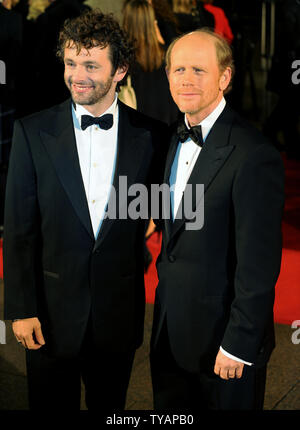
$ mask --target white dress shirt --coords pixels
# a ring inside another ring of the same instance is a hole
[[[202,148],[195,143],[190,137],[184,142],[179,144],[174,159],[171,170],[169,181],[171,193],[171,207],[173,219],[174,221],[175,216],[181,217],[183,215],[177,213],[182,197],[188,181]],[[205,141],[212,127],[224,109],[226,104],[224,96],[217,107],[200,123],[202,131],[203,143]],[[248,365],[252,365],[252,363],[247,362],[236,357],[230,354],[221,347],[220,348],[221,352],[225,355],[230,358]],[[185,122],[188,128],[190,128],[185,114]]]
[[[201,151],[201,147],[196,144],[190,137],[185,142],[179,143],[171,170],[169,181],[171,190],[171,206],[173,219],[175,218],[187,183],[198,157]],[[225,101],[224,97],[212,113],[209,115],[200,123],[202,131],[203,143],[205,141],[212,127],[226,105],[226,101]],[[190,128],[186,116],[185,117],[185,122],[188,128]]]
[[[72,111],[78,155],[87,200],[95,239],[97,238],[104,216],[105,211],[109,198],[114,176],[116,160],[117,148],[118,120],[119,113],[116,94],[113,104],[102,114],[113,113],[113,125],[111,129],[107,130],[103,130],[97,125],[92,125],[83,130],[81,128],[81,115],[88,115],[93,116],[81,105],[72,106]]]

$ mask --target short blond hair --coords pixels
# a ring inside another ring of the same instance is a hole
[[[234,75],[235,69],[232,49],[225,38],[218,34],[207,28],[202,28],[192,32],[186,33],[178,37],[172,41],[167,50],[165,58],[166,65],[166,69],[169,70],[171,65],[171,56],[172,50],[175,44],[181,39],[187,35],[194,34],[203,34],[208,35],[212,37],[215,43],[216,53],[219,69],[221,73],[227,69],[225,68],[231,68],[231,80],[228,86],[224,92],[225,94],[229,92],[232,88],[232,80]]]

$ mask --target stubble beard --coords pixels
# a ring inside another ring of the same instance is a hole
[[[70,78],[65,82],[71,94],[71,97],[74,103],[81,105],[91,106],[102,101],[109,92],[111,88],[113,80],[113,77],[110,77],[107,81],[103,82],[96,82],[92,81],[88,82],[83,82],[79,83],[82,85],[92,86],[92,90],[90,94],[76,94],[72,89],[72,79]]]

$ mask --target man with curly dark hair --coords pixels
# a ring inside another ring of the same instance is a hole
[[[114,75],[118,68],[127,71],[132,63],[134,58],[134,47],[126,36],[116,20],[114,20],[111,14],[100,14],[103,18],[99,21],[99,10],[94,12],[90,12],[83,14],[76,20],[68,20],[60,33],[57,54],[59,58],[65,61],[66,50],[75,48],[77,56],[83,48],[89,51],[89,55],[93,52],[92,48],[100,48],[101,50],[109,47],[107,53],[112,66],[111,71],[111,76]]]
[[[135,351],[142,343],[145,299],[143,249],[146,220],[121,216],[124,212],[124,177],[128,188],[135,183],[149,186],[153,172],[160,171],[158,160],[165,161],[160,148],[165,139],[165,126],[120,103],[117,96],[117,86],[126,74],[133,56],[133,49],[122,30],[112,16],[93,11],[66,22],[60,34],[58,54],[64,62],[65,70],[64,78],[72,99],[16,122],[8,178],[5,208],[4,245],[5,307],[6,319],[13,319],[13,331],[18,342],[26,348],[29,401],[30,409],[80,409],[81,376],[85,386],[87,407],[91,410],[112,409],[123,409]],[[117,202],[115,219],[106,215],[111,202]]]

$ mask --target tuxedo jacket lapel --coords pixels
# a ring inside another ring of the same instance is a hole
[[[71,108],[71,103],[69,100],[58,107],[57,114],[51,122],[49,129],[40,130],[42,141],[56,170],[58,176],[78,216],[88,232],[94,240],[94,236],[84,186],[82,178],[73,124]],[[119,200],[119,177],[122,176],[126,177],[127,183],[127,188],[134,183],[136,177],[139,169],[143,167],[142,161],[144,157],[152,158],[152,153],[146,154],[144,150],[143,139],[147,138],[150,139],[149,132],[137,126],[129,116],[128,111],[124,105],[119,102],[119,123],[116,165],[113,184],[116,194],[116,216],[120,210],[118,206]],[[93,249],[99,247],[113,224],[114,219],[107,218],[104,219],[96,241]],[[115,198],[111,192],[110,199]]]
[[[170,145],[169,150],[167,157],[166,162],[164,177],[164,184],[170,185],[169,180],[172,166],[177,149],[178,145],[178,139],[176,135],[177,134],[173,134]],[[163,212],[165,219],[164,218],[165,228],[165,233],[168,241],[170,237],[173,224],[170,194],[164,197],[162,202],[163,206]]]
[[[233,119],[233,114],[229,107],[226,106],[209,133],[199,155],[187,184],[193,189],[192,202],[192,209],[186,214],[183,209],[184,196],[188,189],[186,188],[177,213],[181,215],[181,217],[174,220],[169,238],[171,239],[182,227],[190,218],[189,214],[195,211],[197,207],[201,202],[202,195],[198,195],[198,200],[195,191],[196,184],[204,184],[204,194],[205,194],[215,177],[222,167],[234,148],[234,145],[228,145]],[[174,158],[174,155],[171,164],[171,166]]]
[[[137,127],[137,124],[133,124],[132,119],[129,115],[128,110],[123,103],[119,102],[119,118],[118,139],[116,165],[113,183],[115,194],[111,193],[110,196],[108,205],[116,205],[116,217],[118,218],[119,214],[128,214],[127,201],[127,193],[130,186],[135,183],[135,180],[140,169],[143,168],[143,163],[144,157],[150,160],[152,156],[152,153],[146,154],[144,148],[143,141],[145,138],[150,139],[150,133],[141,128]],[[96,241],[94,249],[98,248],[101,244],[115,221],[115,220],[108,217],[104,219]],[[126,179],[127,186],[120,189],[120,177],[125,177]],[[122,200],[121,208],[119,204]],[[120,200],[120,191],[122,194]],[[115,198],[115,202],[111,200]],[[122,195],[126,193],[126,196]]]
[[[90,236],[94,238],[84,186],[81,173],[75,137],[71,109],[71,101],[69,100],[60,105],[56,116],[49,126],[49,130],[41,130],[40,132],[42,141],[56,170],[58,176],[77,214]]]

